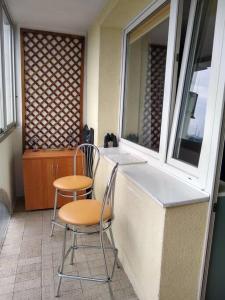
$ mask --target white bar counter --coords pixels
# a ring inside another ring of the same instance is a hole
[[[145,160],[125,152],[119,148],[102,148],[101,153],[104,157],[113,163],[119,162],[120,166],[120,171],[135,185],[136,185],[161,205],[164,207],[169,207],[190,204],[200,202],[209,202],[209,195],[206,193],[181,181],[173,176],[158,169],[145,162]]]
[[[117,177],[115,191],[115,219],[113,223],[113,229],[116,245],[119,251],[119,258],[140,300],[197,300],[201,265],[201,260],[205,235],[208,206],[208,195],[149,165],[139,157],[132,157],[120,150],[121,149],[101,149],[102,155],[96,178],[96,197],[102,198],[108,177],[114,164],[119,159],[120,165]]]

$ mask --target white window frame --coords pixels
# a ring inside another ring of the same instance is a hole
[[[181,103],[187,64],[197,4],[197,0],[192,0],[191,3],[185,43],[179,79],[177,76],[177,62],[174,58],[179,51],[181,16],[179,10],[184,0],[170,0],[170,20],[168,37],[167,52],[166,71],[164,91],[163,107],[160,142],[160,149],[158,153],[122,138],[122,127],[124,100],[125,70],[126,58],[126,41],[128,33],[141,22],[167,1],[163,0],[158,0],[153,3],[142,13],[135,18],[125,29],[123,33],[122,50],[122,57],[120,99],[120,109],[119,128],[120,146],[132,152],[140,155],[144,158],[151,164],[160,168],[164,171],[197,188],[205,191],[210,194],[212,190],[216,158],[217,160],[218,143],[216,143],[219,137],[221,126],[223,106],[225,100],[222,96],[220,89],[223,81],[220,77],[223,73],[221,60],[223,60],[223,44],[225,39],[224,16],[224,0],[218,0],[212,54],[212,66],[205,119],[208,121],[205,124],[203,139],[198,167],[195,167],[185,162],[172,158]],[[176,103],[174,109],[176,80],[179,80],[176,98]]]
[[[121,78],[120,101],[119,135],[120,139],[120,145],[123,147],[127,147],[131,150],[140,152],[150,161],[154,164],[163,164],[166,158],[167,142],[169,129],[170,115],[173,81],[173,77],[175,60],[176,40],[178,13],[179,0],[157,0],[149,6],[129,24],[125,29],[123,33],[122,50],[122,65]],[[124,106],[125,86],[126,64],[127,42],[127,37],[128,33],[163,5],[167,2],[170,2],[170,6],[169,25],[168,33],[167,52],[165,73],[164,94],[163,101],[162,120],[161,124],[160,143],[159,152],[154,151],[132,142],[122,138],[122,126]]]
[[[190,12],[190,16],[187,31],[185,44],[182,63],[181,66],[180,78],[178,86],[177,97],[173,119],[171,135],[169,145],[167,163],[171,166],[170,170],[175,174],[177,173],[183,179],[190,182],[197,187],[203,190],[210,192],[210,188],[206,183],[209,170],[211,146],[213,135],[218,133],[219,128],[215,129],[214,122],[216,117],[215,112],[218,112],[218,108],[222,110],[223,101],[217,97],[219,78],[220,63],[222,54],[222,49],[223,39],[220,37],[223,36],[223,29],[221,17],[219,17],[219,10],[222,5],[223,0],[218,0],[214,36],[212,54],[211,70],[209,87],[206,111],[204,132],[198,167],[193,166],[185,162],[180,161],[172,157],[175,143],[176,135],[180,112],[182,98],[187,66],[191,40],[192,36],[195,15],[197,3],[197,0],[192,0]],[[217,123],[221,122],[221,116],[220,116]],[[219,145],[215,145],[216,148]]]
[[[0,115],[3,121],[3,125],[2,132],[0,132],[0,141],[6,137],[13,127],[14,128],[16,125],[16,107],[15,86],[15,54],[14,29],[14,25],[12,20],[9,14],[6,6],[4,2],[5,1],[0,0],[0,23],[1,21],[0,28],[0,62],[1,74],[0,78],[1,86],[1,94],[2,100],[0,104]],[[4,42],[3,21],[3,10],[11,26],[12,31],[11,34],[11,38],[12,54],[11,52],[12,60],[12,75],[11,73],[12,79],[12,99],[13,97],[12,109],[13,121],[9,124],[7,124],[7,107],[6,103],[5,86],[5,81],[4,83],[5,78],[4,67],[5,69],[4,58]]]

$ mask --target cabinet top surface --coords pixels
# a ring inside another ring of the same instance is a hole
[[[23,155],[23,159],[30,159],[47,158],[52,158],[69,157],[73,157],[75,153],[75,151],[74,149],[72,150],[65,149],[61,150],[54,150],[48,149],[46,150],[40,150],[36,151],[30,150],[25,150]]]

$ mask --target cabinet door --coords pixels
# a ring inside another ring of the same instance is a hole
[[[26,210],[45,209],[49,208],[53,208],[54,204],[54,198],[55,190],[53,186],[53,183],[55,179],[66,176],[73,175],[73,157],[69,156],[68,157],[56,158],[24,159],[24,178],[25,200],[25,204]],[[59,196],[58,203],[59,207],[71,201],[71,198],[67,198]],[[81,174],[81,158],[79,155],[77,162],[77,174]]]
[[[55,159],[52,158],[48,159],[44,158],[46,159],[42,159],[42,182],[44,193],[44,207],[45,209],[50,208],[52,208],[54,204],[54,190],[53,183],[56,177],[55,175],[56,173],[55,163]]]
[[[23,171],[24,169],[24,180],[25,202],[25,206],[26,210],[43,209],[44,207],[44,191],[42,181],[43,183],[42,172],[42,160],[40,159],[27,159],[23,161],[24,166]]]

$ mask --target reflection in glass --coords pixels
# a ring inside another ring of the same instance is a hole
[[[127,39],[125,86],[124,103],[123,120],[122,137],[133,142],[155,151],[159,151],[161,125],[163,102],[166,59],[169,21],[169,11],[170,7],[167,3],[128,34]]]
[[[212,52],[214,32],[216,12],[217,0],[205,0],[203,1],[198,1],[198,3],[195,20],[194,24],[188,63],[185,80],[180,114],[174,150],[173,156],[174,158],[188,163],[195,166],[198,166],[204,132],[205,119],[208,95],[209,81],[210,80]]]

